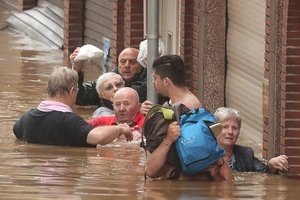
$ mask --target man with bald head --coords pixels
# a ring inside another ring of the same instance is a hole
[[[121,75],[125,82],[125,87],[130,87],[137,91],[139,98],[140,102],[144,102],[147,97],[147,69],[143,67],[137,60],[139,50],[135,48],[125,48],[120,54],[118,60],[118,66],[112,71]],[[83,84],[84,75],[82,69],[82,63],[80,63],[74,68],[78,73],[79,77],[78,82],[79,89],[76,101],[76,105],[94,105],[101,106],[101,101],[97,92],[96,87],[96,81],[90,81]],[[72,62],[77,55],[80,49],[78,46],[70,56],[70,59]]]
[[[126,87],[119,89],[115,94],[113,98],[113,104],[115,115],[109,116],[102,116],[87,120],[88,123],[94,127],[106,125],[112,125],[125,124],[129,125],[132,129],[133,130],[137,130],[137,132],[133,131],[133,139],[136,140],[141,138],[141,134],[140,132],[144,122],[145,117],[141,114],[140,110],[141,106],[141,103],[139,103],[139,97],[137,92],[133,89],[129,87]]]

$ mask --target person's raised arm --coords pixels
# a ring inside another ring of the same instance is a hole
[[[113,141],[114,139],[118,138],[122,135],[124,135],[126,137],[127,141],[131,141],[133,138],[133,136],[129,126],[126,124],[122,124],[118,125],[110,125],[97,127],[91,130],[88,135],[87,138],[87,143],[94,145],[101,144],[99,145],[104,145],[109,143]]]
[[[96,82],[94,81],[90,81],[83,83],[84,79],[84,74],[82,70],[83,66],[83,61],[74,62],[75,57],[77,56],[80,49],[80,47],[77,47],[69,57],[72,64],[72,68],[78,72],[78,86],[79,92],[78,90],[76,101],[76,105],[92,105],[101,106],[101,101],[96,89]]]
[[[82,61],[74,62],[74,60],[78,54],[79,50],[80,52],[80,47],[77,47],[70,56],[70,58],[69,56],[72,65],[72,69],[76,70],[77,72],[81,71],[82,66],[83,68],[83,63]]]
[[[153,178],[157,178],[163,175],[164,170],[163,169],[166,163],[168,151],[169,151],[171,146],[173,142],[175,142],[180,135],[181,134],[180,129],[180,127],[177,122],[172,122],[169,126],[166,138],[163,140],[156,150],[151,153],[147,152],[147,157],[148,155],[145,165],[145,175],[150,177]]]

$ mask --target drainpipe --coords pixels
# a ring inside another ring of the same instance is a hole
[[[143,0],[143,37],[146,38],[147,34],[147,15],[146,17],[147,13],[147,7],[146,3],[147,5],[147,0]]]
[[[147,99],[151,101],[154,105],[158,103],[156,90],[153,84],[152,83],[153,78],[152,75],[152,67],[153,61],[157,58],[158,54],[158,48],[159,30],[158,32],[159,24],[159,1],[157,0],[148,0],[148,25],[147,44],[148,48],[147,49],[147,56],[148,54],[147,63]]]

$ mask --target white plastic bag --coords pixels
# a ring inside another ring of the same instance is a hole
[[[75,56],[74,62],[76,62],[86,60],[90,60],[103,59],[104,57],[104,52],[100,49],[92,45],[88,44],[83,46],[82,46],[79,51],[76,57]]]
[[[137,59],[137,60],[142,66],[146,68],[147,66],[147,40],[145,40],[141,42],[139,46],[139,53]],[[164,55],[164,45],[160,39],[159,40],[158,56],[160,57]]]

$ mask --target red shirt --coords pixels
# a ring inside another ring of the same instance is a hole
[[[118,124],[115,115],[111,115],[113,116],[102,116],[98,117],[88,120],[87,119],[87,123],[94,127],[104,125],[114,125]],[[129,126],[132,127],[137,125],[141,127],[143,127],[144,119],[145,121],[145,116],[143,116],[139,111],[138,113],[134,119],[133,119],[132,123],[128,123]]]

